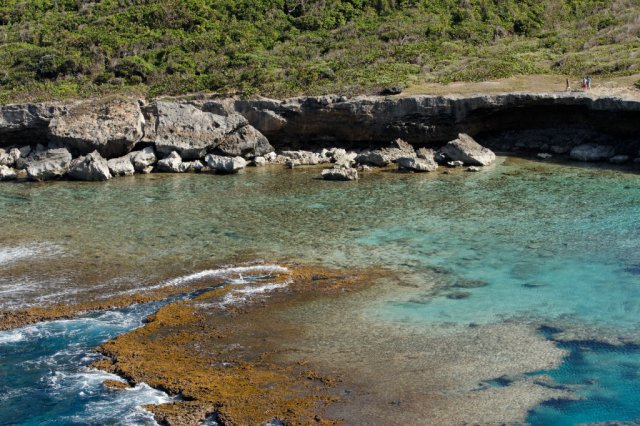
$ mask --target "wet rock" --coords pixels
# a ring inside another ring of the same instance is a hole
[[[450,299],[457,300],[464,299],[469,297],[473,294],[471,292],[467,292],[461,291],[459,292],[455,292],[447,294],[446,297]]]
[[[456,281],[453,286],[453,287],[460,288],[479,288],[483,287],[488,286],[488,282],[481,280],[476,280],[462,279],[457,281]]]
[[[460,161],[450,161],[446,163],[447,166],[453,168],[462,167],[464,166],[464,162]]]
[[[613,164],[623,164],[628,162],[629,160],[629,156],[627,155],[615,155],[609,159],[609,162]]]
[[[433,159],[430,161],[426,159],[414,157],[401,157],[396,160],[399,167],[399,169],[415,171],[416,172],[430,172],[434,171],[438,169],[438,164]]]
[[[206,158],[207,165],[213,170],[223,173],[234,173],[246,167],[247,163],[245,159],[241,157],[227,157],[210,154]]]
[[[121,156],[129,152],[133,147],[143,136],[143,130],[144,118],[137,101],[127,100],[114,100],[107,102],[96,100],[83,102],[69,109],[68,113],[56,117],[51,120],[48,131],[48,136],[50,140],[79,154],[86,154],[96,150],[104,157],[111,158]]]
[[[130,154],[125,156],[108,160],[107,163],[110,171],[113,176],[130,176],[135,173],[135,169],[131,160]]]
[[[232,114],[225,116],[202,111],[193,105],[170,102],[156,102],[157,116],[155,146],[159,153],[168,155],[173,151],[177,152],[183,159],[192,160],[201,158],[225,141],[227,136],[248,125],[247,119],[238,114]],[[235,141],[243,141],[240,136]]]
[[[109,169],[107,161],[100,155],[98,151],[95,151],[87,155],[73,160],[70,164],[68,175],[73,179],[85,181],[104,181],[110,179],[112,176]]]
[[[482,170],[479,167],[475,166],[470,166],[465,169],[468,172],[479,172]]]
[[[4,181],[13,180],[17,179],[17,174],[15,170],[14,169],[4,165],[0,165],[0,181]]]
[[[245,158],[252,158],[266,154],[275,151],[266,137],[251,125],[248,125],[241,128],[229,135],[225,136],[224,140],[221,144],[217,146],[216,150],[224,155],[231,156],[241,156]]]
[[[491,150],[480,145],[469,135],[462,133],[457,138],[440,149],[440,152],[446,156],[451,161],[461,161],[466,165],[485,166],[494,162],[496,158],[495,154]]]
[[[546,159],[552,158],[552,154],[546,153],[538,153],[537,156],[537,158],[545,160]]]
[[[260,157],[256,157],[253,159],[253,163],[256,167],[260,167],[265,166],[269,163],[265,157],[259,156]]]
[[[25,165],[27,172],[29,178],[38,181],[42,181],[62,177],[68,172],[70,164],[72,160],[72,156],[66,148],[57,148],[33,153],[27,160]]]
[[[183,165],[182,159],[177,152],[173,151],[166,158],[162,159],[157,162],[157,170],[160,172],[178,173],[182,172],[182,163]]]
[[[607,145],[587,144],[581,144],[572,149],[570,153],[570,157],[575,160],[588,162],[593,161],[600,161],[607,160],[615,155],[615,149],[611,146]]]
[[[326,180],[341,181],[350,181],[358,179],[358,173],[356,169],[348,167],[336,166],[334,168],[328,169],[323,170],[321,174],[322,178]]]
[[[143,172],[151,167],[156,163],[157,159],[156,155],[154,151],[153,147],[147,147],[139,151],[130,152],[129,156],[130,160],[133,165],[135,170],[139,172]]]

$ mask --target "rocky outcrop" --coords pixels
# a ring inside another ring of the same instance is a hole
[[[306,97],[282,100],[262,99],[249,100],[240,99],[233,102],[233,110],[243,114],[255,128],[264,134],[274,147],[294,146],[300,149],[307,149],[311,146],[383,147],[390,140],[400,138],[415,146],[437,147],[455,138],[460,132],[475,136],[497,131],[573,127],[619,135],[636,136],[640,120],[640,101],[613,98],[598,98],[582,93],[557,92],[553,93],[521,93],[461,96],[416,96],[396,98],[368,97],[348,98],[341,96]]]
[[[322,178],[326,180],[339,181],[352,181],[358,179],[358,171],[354,168],[339,166],[335,166],[332,168],[323,170],[321,173]]]
[[[43,181],[63,177],[69,169],[70,164],[72,160],[72,156],[66,148],[56,148],[33,153],[26,161],[26,169],[29,178],[38,181]]]
[[[247,163],[245,159],[241,157],[227,157],[209,154],[206,158],[207,165],[213,170],[222,173],[234,173],[246,167]]]
[[[128,153],[143,136],[143,129],[144,119],[137,101],[129,100],[112,100],[107,102],[99,101],[89,101],[78,104],[71,108],[67,112],[52,119],[49,128],[49,139],[77,154],[82,155],[95,151],[107,158],[113,158]]]
[[[280,162],[283,162],[293,169],[294,166],[315,165],[322,164],[330,162],[330,158],[321,153],[299,150],[297,151],[282,151],[280,154]]]
[[[4,105],[0,106],[0,147],[8,147],[12,145],[23,145],[34,144],[40,141],[45,140],[48,127],[50,122],[54,117],[64,113],[68,108],[73,106],[74,103],[65,104],[59,103],[37,103],[33,104],[22,104]]]
[[[20,150],[16,148],[12,148],[7,151],[0,148],[0,166],[13,166],[22,155]]]
[[[159,153],[168,155],[175,150],[183,159],[193,160],[201,158],[225,141],[226,138],[247,125],[247,120],[239,114],[232,114],[225,116],[203,111],[194,105],[171,102],[156,102],[157,118],[155,132],[155,146]],[[243,140],[239,135],[235,140]],[[230,139],[228,149],[232,148]],[[249,137],[247,131],[244,136]]]
[[[112,178],[108,165],[107,160],[100,155],[98,151],[95,151],[91,153],[73,160],[70,164],[68,175],[73,179],[85,181],[104,181]]]
[[[486,166],[494,162],[496,158],[495,154],[491,150],[480,145],[472,138],[468,135],[464,134],[459,134],[457,139],[450,142],[440,149],[440,153],[444,154],[449,161],[460,161],[467,165],[482,166]]]
[[[600,161],[607,160],[615,155],[615,148],[608,145],[587,144],[583,144],[577,146],[571,150],[570,157],[575,160],[588,162],[595,161]]]

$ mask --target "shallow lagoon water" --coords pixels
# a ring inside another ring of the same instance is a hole
[[[602,334],[638,336],[640,321],[640,175],[629,171],[550,164],[503,158],[498,164],[478,173],[412,175],[376,172],[355,183],[333,183],[317,180],[318,168],[293,170],[255,169],[233,176],[186,175],[174,176],[155,175],[121,179],[99,184],[64,182],[0,186],[0,204],[5,224],[0,231],[0,303],[2,309],[106,295],[152,285],[177,276],[193,273],[233,259],[293,260],[339,267],[383,267],[398,272],[404,285],[390,296],[368,302],[362,309],[372,320],[415,327],[500,323],[510,321],[550,325],[560,328],[587,327]],[[640,392],[640,383],[627,366],[639,364],[640,352],[635,345],[616,350],[589,344],[575,346],[573,354],[557,372],[545,372],[564,384],[582,384],[596,377],[609,377],[577,392],[587,399],[582,402],[565,401],[539,407],[528,418],[537,424],[639,419],[633,408]],[[601,393],[617,395],[608,400]]]

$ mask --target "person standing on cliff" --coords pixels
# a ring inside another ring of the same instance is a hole
[[[568,93],[570,90],[570,85],[569,78],[567,78],[566,81],[566,89],[565,89]]]
[[[587,90],[590,90],[591,88],[591,79],[588,75],[586,78],[586,86]]]

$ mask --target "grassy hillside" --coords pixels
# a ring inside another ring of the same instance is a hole
[[[222,0],[3,0],[0,4],[0,101],[42,98],[86,97],[97,93],[132,92],[153,95],[204,91],[281,96],[303,94],[372,92],[389,85],[462,80],[475,81],[521,74],[559,74],[577,76],[588,73],[596,76],[625,75],[640,72],[640,0]]]

